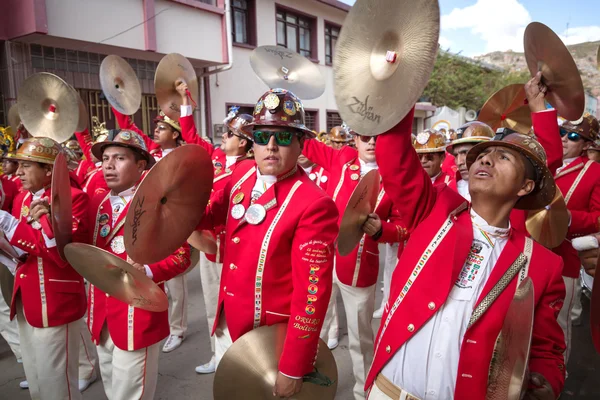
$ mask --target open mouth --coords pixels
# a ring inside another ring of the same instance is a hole
[[[480,170],[476,171],[475,175],[479,177],[491,177],[491,176],[487,171],[483,170]]]

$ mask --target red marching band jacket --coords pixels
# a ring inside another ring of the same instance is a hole
[[[3,211],[11,212],[14,201],[19,192],[19,188],[16,183],[5,175],[0,175],[0,209],[5,210]],[[20,179],[16,178],[18,179],[20,184]]]
[[[215,193],[198,230],[209,229],[213,226],[226,225],[226,251],[220,286],[217,316],[225,309],[225,318],[233,341],[251,330],[261,326],[287,322],[288,328],[282,355],[279,364],[279,371],[289,376],[300,377],[312,371],[317,349],[319,335],[331,293],[333,257],[333,243],[337,234],[337,210],[332,200],[312,183],[305,173],[296,168],[286,174],[253,203],[262,205],[266,211],[265,219],[257,225],[251,225],[243,219],[235,219],[229,212],[235,204],[248,208],[251,202],[251,193],[257,179],[255,162],[248,160],[241,163],[235,170],[225,188]],[[219,322],[217,317],[212,333]]]
[[[329,173],[322,167],[315,164],[312,168],[311,171],[307,174],[312,181],[320,188],[327,192],[328,185],[329,181]]]
[[[18,226],[10,242],[12,246],[16,247],[28,253],[24,262],[19,263],[16,269],[13,295],[11,305],[11,320],[16,313],[16,300],[19,295],[27,322],[34,327],[41,328],[59,326],[75,321],[83,317],[86,305],[86,298],[83,278],[66,262],[61,259],[56,247],[47,247],[41,229],[36,229],[27,222],[33,195],[28,191],[19,193],[14,202],[12,215],[20,221]],[[86,242],[89,234],[88,216],[89,198],[83,191],[71,187],[72,205],[72,237],[74,242]],[[48,187],[42,196],[51,200],[51,191]],[[47,221],[47,225],[51,230],[51,224],[47,216],[43,216]]]
[[[389,300],[385,306],[382,322],[375,344],[375,356],[364,387],[369,388],[385,365],[400,348],[444,305],[469,253],[473,238],[473,229],[467,201],[451,189],[443,186],[433,187],[430,179],[421,167],[417,156],[411,145],[411,132],[414,110],[395,127],[385,134],[379,136],[376,151],[379,166],[386,189],[403,218],[411,236],[393,274]],[[551,385],[556,395],[560,394],[564,383],[565,366],[562,353],[565,347],[563,333],[556,320],[566,294],[561,276],[562,265],[561,258],[533,241],[533,245],[528,273],[535,287],[535,311],[529,367],[530,371],[542,374]],[[482,399],[486,397],[489,370],[494,348],[502,327],[506,313],[515,293],[518,279],[513,279],[488,307],[468,328],[461,343],[454,397],[458,399]],[[508,240],[477,302],[481,303],[513,263],[518,262],[524,249],[525,234],[513,228]]]
[[[376,242],[372,237],[364,235],[360,242],[348,256],[342,256],[336,251],[336,273],[339,279],[343,284],[356,287],[366,287],[374,285],[377,281],[379,266],[379,257],[378,242],[388,243],[403,242],[407,237],[406,230],[400,225],[400,215],[396,212],[389,197],[383,187],[379,193],[375,209],[382,222],[382,233]],[[340,216],[338,223],[340,222],[348,202],[360,179],[360,163],[357,150],[347,146],[338,151],[316,140],[305,140],[303,154],[309,159],[325,169],[330,175],[327,192],[335,202]]]
[[[105,323],[115,345],[122,350],[133,351],[155,344],[169,335],[168,311],[158,312],[151,312],[131,306],[106,294],[91,284],[89,288],[88,313],[88,326],[95,344],[99,344],[101,331]],[[109,193],[96,195],[92,200],[90,210],[91,240],[92,244],[127,261],[127,254],[122,243],[124,231],[125,218],[129,207],[129,203],[122,211],[114,226],[110,225],[109,234],[103,237],[100,231],[104,226],[101,221],[112,221],[112,209]],[[186,271],[190,264],[190,255],[189,248],[186,243],[165,260],[149,265],[153,275],[153,279],[163,291],[165,282]]]
[[[109,191],[109,190],[104,178],[101,165],[98,167],[92,162],[93,158],[91,151],[93,144],[92,138],[87,128],[83,131],[74,133],[86,159],[81,161],[76,172],[82,190],[87,193],[92,198],[97,195],[104,194]]]

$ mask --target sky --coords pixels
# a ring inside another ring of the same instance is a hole
[[[529,23],[535,21],[545,23],[558,34],[566,44],[572,44],[600,40],[600,0],[439,0],[441,11],[441,23],[440,44],[445,49],[471,57],[495,51],[504,51],[508,50],[523,51],[523,33]],[[352,5],[355,0],[340,0]]]

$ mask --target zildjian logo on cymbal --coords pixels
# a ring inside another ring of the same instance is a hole
[[[372,107],[368,107],[368,102],[369,96],[367,96],[364,102],[360,101],[357,97],[353,96],[354,103],[348,105],[348,107],[352,113],[357,114],[363,117],[363,120],[367,119],[374,122],[379,123],[381,122],[381,116],[375,113]]]
[[[268,53],[271,53],[278,56],[283,60],[285,58],[291,58],[293,57],[293,53],[279,50],[269,49],[264,50]]]

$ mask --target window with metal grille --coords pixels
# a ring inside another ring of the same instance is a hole
[[[327,131],[329,132],[333,127],[342,125],[343,121],[340,116],[338,112],[329,111],[328,110],[326,119],[327,121]]]
[[[332,65],[333,58],[336,44],[340,33],[341,28],[337,25],[329,24],[331,23],[325,23],[325,60],[327,65]]]
[[[310,130],[314,130],[314,131],[318,130],[318,111],[314,110],[305,110],[305,124]]]
[[[255,0],[231,0],[231,7],[232,35],[234,43],[239,44],[254,46],[256,45],[255,10]]]
[[[313,46],[313,32],[315,31],[316,19],[309,17],[295,14],[284,9],[278,8],[276,13],[277,35],[277,44],[296,52],[306,57],[316,59],[316,46]]]

